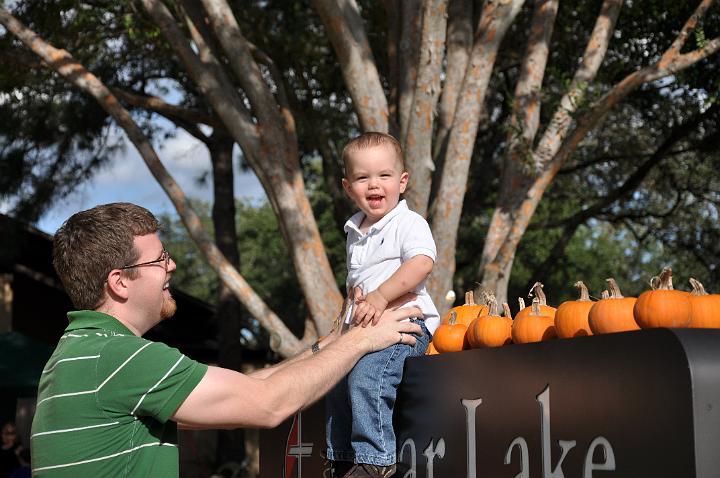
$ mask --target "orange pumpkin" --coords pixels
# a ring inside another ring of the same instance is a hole
[[[526,343],[537,342],[556,338],[557,335],[554,323],[554,317],[547,315],[543,315],[539,298],[536,296],[533,300],[530,314],[520,317],[518,313],[512,325],[512,339],[514,343]]]
[[[467,326],[480,315],[487,315],[489,308],[485,305],[476,304],[474,300],[474,294],[471,290],[465,293],[465,304],[452,308],[442,319],[441,323],[448,323],[452,312],[454,312],[456,316],[456,322]]]
[[[501,317],[498,312],[497,302],[494,295],[489,294],[488,300],[489,306],[489,312],[477,318],[468,326],[466,338],[471,348],[490,347],[498,347],[512,342],[512,320],[509,316]]]
[[[435,348],[433,342],[430,342],[426,350],[425,355],[434,355],[438,354],[438,352]]]
[[[537,281],[531,288],[529,295],[535,297],[539,300],[539,306],[541,315],[549,316],[554,319],[557,308],[547,305],[546,298],[543,288],[543,284]],[[514,320],[530,315],[532,311],[532,306],[526,307],[522,307],[524,300],[521,304],[521,308]]]
[[[613,278],[606,279],[610,291],[607,297],[603,293],[603,298],[595,303],[589,311],[588,320],[590,328],[594,334],[599,334],[619,332],[639,329],[633,315],[633,308],[637,299],[632,297],[627,298],[623,296],[616,282]]]
[[[467,330],[467,326],[457,322],[457,315],[455,311],[451,311],[448,323],[440,324],[436,330],[432,342],[439,353],[443,353],[460,351],[468,347],[466,346],[465,335]]]
[[[666,327],[670,328],[685,327],[690,323],[692,311],[689,294],[687,292],[674,290],[672,282],[672,271],[670,267],[664,268],[656,282],[652,282],[654,290],[646,291],[639,296],[634,306],[634,319],[641,328]]]
[[[588,321],[588,314],[594,303],[590,299],[587,287],[582,281],[578,281],[573,285],[580,290],[580,298],[575,301],[568,301],[564,302],[559,306],[555,315],[555,325],[559,338],[570,338],[574,337],[592,335]]]
[[[701,283],[694,278],[690,278],[690,282],[693,288],[690,297],[690,301],[692,310],[690,323],[688,326],[692,328],[720,328],[720,294],[708,294]]]

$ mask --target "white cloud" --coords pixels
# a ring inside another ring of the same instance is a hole
[[[54,205],[38,222],[37,227],[49,233],[54,233],[64,220],[76,212],[109,202],[131,202],[144,206],[156,214],[174,212],[174,207],[132,144],[127,140],[125,150],[112,157],[106,167],[96,173],[93,178],[83,184],[70,196]],[[167,139],[161,147],[155,149],[166,168],[188,197],[212,203],[212,180],[201,184],[196,180],[204,173],[210,173],[211,165],[208,152],[204,145],[182,130],[177,136]],[[236,196],[258,200],[266,197],[257,178],[251,173],[235,172],[235,186]]]

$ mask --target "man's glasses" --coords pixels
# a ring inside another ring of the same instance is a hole
[[[166,272],[169,266],[170,257],[170,253],[164,249],[162,253],[158,259],[151,261],[131,265],[127,265],[119,268],[118,269],[124,270],[144,266],[164,262]]]

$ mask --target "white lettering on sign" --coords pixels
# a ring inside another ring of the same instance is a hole
[[[562,468],[563,461],[572,449],[576,447],[577,440],[557,440],[561,453],[554,469],[552,465],[551,434],[550,419],[551,415],[550,406],[550,386],[548,385],[536,397],[540,410],[541,456],[542,466],[542,478],[565,478]],[[601,435],[592,440],[586,452],[582,472],[583,478],[593,478],[593,471],[614,471],[616,467],[614,451],[609,441]],[[476,410],[483,402],[481,398],[475,399],[461,399],[461,403],[465,411],[466,419],[466,455],[467,473],[466,478],[477,478],[476,431]],[[504,459],[504,465],[512,464],[513,451],[517,448],[519,452],[520,462],[520,471],[513,478],[530,478],[529,465],[529,449],[527,441],[523,436],[517,436],[508,446]],[[433,478],[435,456],[443,458],[446,452],[444,439],[440,437],[435,445],[433,438],[423,453],[426,459],[426,478]],[[408,437],[402,445],[399,456],[401,461],[405,448],[410,447],[410,460],[411,468],[402,478],[416,478],[416,450],[414,441]],[[593,458],[596,448],[602,452],[602,462],[596,463]]]
[[[440,458],[443,458],[445,454],[445,442],[443,438],[440,438],[437,443],[435,447],[432,438],[430,443],[423,453],[426,458],[427,462],[426,467],[426,478],[433,478],[433,469],[434,459],[436,455]]]
[[[507,450],[505,457],[504,464],[510,464],[513,448],[517,446],[520,452],[521,466],[520,472],[513,478],[529,478],[529,457],[527,441],[522,437],[516,437],[511,443]]]
[[[409,447],[410,453],[410,458],[411,468],[405,474],[402,478],[416,478],[416,447],[413,438],[409,438],[404,441],[402,446],[398,457],[398,461],[401,462],[406,447]]]
[[[462,399],[461,402],[465,410],[466,415],[467,447],[467,478],[476,478],[476,427],[475,412],[478,406],[482,403],[482,399],[476,399],[472,400],[468,399]]]
[[[575,440],[570,441],[560,440],[558,442],[562,451],[561,456],[554,470],[551,471],[551,447],[550,442],[551,438],[550,423],[550,388],[548,384],[545,388],[536,398],[540,405],[541,413],[541,436],[542,452],[543,478],[564,478],[564,474],[562,470],[562,463],[568,452],[577,445]]]
[[[601,436],[594,439],[591,443],[586,454],[583,469],[583,478],[592,478],[592,470],[607,471],[615,471],[615,459],[613,450],[608,440]],[[594,463],[593,460],[594,452],[597,447],[602,447],[605,462],[601,463]]]

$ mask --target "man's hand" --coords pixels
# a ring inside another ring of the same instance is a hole
[[[380,316],[375,327],[354,327],[347,333],[359,336],[364,342],[359,343],[364,347],[366,352],[372,352],[386,348],[391,345],[401,343],[414,346],[416,342],[415,334],[422,334],[421,326],[405,320],[414,317],[422,317],[422,312],[418,307],[400,308],[418,297],[414,294],[406,294],[391,303],[389,308]],[[362,291],[356,287],[355,294],[355,300],[363,300]]]

